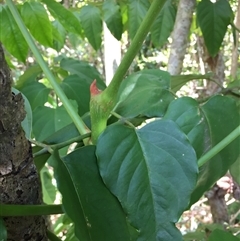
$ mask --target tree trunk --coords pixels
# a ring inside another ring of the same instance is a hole
[[[24,105],[24,101],[21,94],[14,95],[11,90],[11,80],[10,71],[4,58],[4,53],[0,42],[0,203],[7,204],[41,204],[42,202],[40,180],[33,161],[31,145],[26,138],[23,130],[21,124],[25,116]],[[6,217],[3,219],[8,233],[7,241],[47,241],[45,217],[39,216],[25,216],[23,217]]]
[[[172,41],[169,59],[168,62],[168,72],[172,75],[178,75],[181,73],[182,69],[183,61],[185,54],[188,42],[188,40],[189,32],[192,21],[193,12],[195,7],[195,0],[180,0],[179,2],[177,14],[173,32],[172,35]]]

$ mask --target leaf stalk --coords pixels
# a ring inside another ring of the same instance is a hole
[[[198,167],[200,167],[210,160],[213,157],[217,154],[229,144],[233,141],[238,137],[240,136],[240,125],[235,129],[226,137],[221,141],[205,154],[198,160]]]

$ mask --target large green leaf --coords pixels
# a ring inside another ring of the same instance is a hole
[[[78,35],[81,35],[82,30],[81,25],[79,21],[75,15],[70,11],[62,6],[60,3],[53,0],[41,0],[42,2],[46,4],[48,9],[54,18],[59,20],[59,21],[65,28],[65,29]]]
[[[4,46],[8,51],[10,53],[20,61],[25,62],[28,52],[28,46],[14,19],[13,18],[10,11],[7,6],[4,6],[0,5],[0,20],[1,18],[0,25],[0,40]]]
[[[159,116],[163,116],[166,110],[168,105],[174,98],[173,94],[169,91],[170,85],[170,77],[169,73],[164,71],[158,70],[144,70],[131,75],[122,82],[119,92],[119,100],[116,107],[115,106],[115,111],[124,117],[130,118],[138,116],[145,116],[150,117]]]
[[[95,146],[86,146],[75,151],[61,159],[55,155],[51,160],[51,164],[54,168],[54,173],[58,187],[63,197],[63,201],[64,209],[70,218],[74,221],[75,227],[75,233],[79,240],[90,241],[126,241],[130,240],[129,232],[126,220],[126,217],[117,199],[110,192],[103,183],[99,173],[95,153]]]
[[[133,39],[137,31],[145,16],[147,12],[150,5],[150,2],[145,0],[128,0],[129,2],[128,14],[129,14],[128,22],[129,28],[129,34],[131,39]]]
[[[102,22],[101,18],[101,14],[100,10],[96,7],[92,5],[87,5],[83,7],[82,7],[80,11],[80,17],[82,26],[84,30],[84,32],[91,45],[92,45],[95,50],[97,50],[100,48],[101,44]]]
[[[130,222],[139,232],[139,240],[143,241],[147,240],[172,241],[181,240],[181,235],[174,225],[188,204],[191,193],[195,185],[198,170],[195,151],[189,143],[185,135],[174,122],[170,121],[157,120],[144,126],[144,127],[138,130],[119,124],[110,125],[103,133],[98,140],[96,153],[98,158],[100,173],[105,183],[112,193],[117,196],[126,213]]]
[[[21,14],[25,24],[28,28],[33,36],[37,41],[43,45],[52,47],[53,43],[52,28],[51,23],[49,20],[48,15],[45,9],[41,3],[37,2],[25,2],[22,7],[21,10]]]
[[[46,88],[46,86],[41,83],[37,82],[38,81],[34,81],[32,82],[28,82],[23,85],[21,89],[20,87],[21,92],[25,95],[30,103],[32,110],[39,106],[42,106],[47,102],[50,89]]]
[[[197,19],[200,27],[202,31],[206,46],[210,55],[215,56],[218,52],[223,40],[225,34],[227,30],[227,27],[230,23],[233,16],[233,13],[228,0],[219,0],[214,3],[209,0],[203,0],[198,4],[197,9]]]
[[[108,0],[104,1],[102,9],[103,11],[103,16],[104,20],[106,23],[108,28],[113,35],[117,40],[121,40],[121,38],[123,30],[122,17],[121,18],[120,8],[117,4],[115,0]]]
[[[72,121],[68,114],[63,106],[54,109],[43,106],[38,106],[33,112],[33,132],[34,136],[38,141],[42,141],[44,140],[52,134],[63,127],[71,123]]]
[[[199,158],[207,151],[217,144],[239,125],[240,121],[240,117],[238,113],[238,109],[235,101],[229,97],[217,96],[213,96],[209,101],[202,105],[199,105],[195,100],[188,97],[179,98],[171,103],[163,119],[170,119],[177,123],[181,129],[185,132],[194,148]],[[239,155],[240,137],[226,147],[214,157],[204,165],[200,169],[199,177],[197,186],[192,195],[191,205],[192,204],[197,201],[203,194],[206,191],[222,176],[226,173],[229,168],[237,159]]]
[[[176,7],[174,4],[173,0],[168,0],[164,5],[158,16],[155,21],[151,29],[151,34],[152,40],[155,46],[160,46],[160,47],[165,44],[173,29],[176,15]]]

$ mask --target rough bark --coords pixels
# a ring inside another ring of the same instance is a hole
[[[185,55],[188,42],[189,31],[191,26],[193,13],[195,6],[196,1],[194,0],[180,0],[179,2],[177,14],[173,32],[172,35],[172,41],[169,59],[168,62],[168,72],[172,75],[176,75],[180,74],[182,70],[183,60]]]
[[[25,134],[21,127],[21,123],[25,116],[24,105],[24,101],[21,94],[15,95],[11,92],[11,79],[10,72],[4,57],[3,49],[0,42],[0,203],[7,204],[41,204],[42,200],[40,188],[40,182],[36,168],[33,163],[32,150],[29,141],[25,138]],[[5,217],[4,220],[8,233],[7,241],[43,241],[47,240],[45,218],[41,216],[26,216],[24,217]]]

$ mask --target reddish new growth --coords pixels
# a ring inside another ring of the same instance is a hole
[[[94,96],[99,94],[100,92],[101,94],[101,90],[98,89],[96,83],[96,79],[95,79],[90,86],[90,92],[91,96]]]

